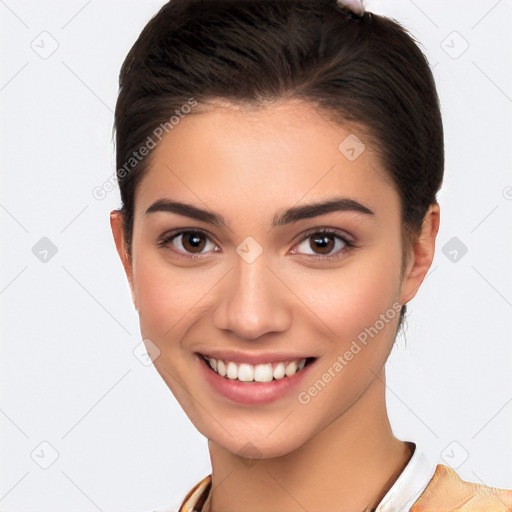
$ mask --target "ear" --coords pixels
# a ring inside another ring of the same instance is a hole
[[[133,282],[133,270],[132,261],[127,251],[125,243],[124,230],[123,231],[124,218],[122,212],[119,210],[114,210],[110,212],[110,223],[117,251],[122,262],[129,284],[135,309],[138,311],[138,307]]]
[[[430,267],[434,258],[435,250],[435,243],[439,228],[440,222],[440,208],[437,202],[430,206],[424,218],[421,231],[410,250],[408,263],[402,280],[400,296],[400,303],[405,304],[414,298]]]

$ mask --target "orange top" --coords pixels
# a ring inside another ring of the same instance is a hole
[[[421,496],[411,508],[410,512],[443,512],[447,510],[465,512],[512,512],[512,490],[502,489],[462,480],[456,472],[450,467],[442,464],[438,464],[432,479]]]
[[[449,511],[470,512],[512,512],[512,490],[502,489],[462,480],[454,469],[443,464],[434,465],[416,445],[415,450],[409,462],[393,485],[376,508],[376,512],[445,512]],[[178,512],[201,512],[210,491],[212,483],[211,473],[194,486],[187,494],[183,500]]]

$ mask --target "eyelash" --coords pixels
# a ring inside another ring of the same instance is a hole
[[[314,260],[336,260],[342,257],[343,254],[356,247],[354,243],[345,236],[341,234],[338,230],[327,228],[317,228],[306,233],[296,245],[298,245],[314,235],[320,235],[327,234],[332,235],[342,241],[346,245],[333,255],[314,255],[308,254],[302,255]],[[188,229],[167,234],[162,240],[157,243],[158,247],[166,248],[177,236],[188,234],[198,234],[207,238],[210,239],[210,236],[205,232],[199,229]],[[176,250],[179,255],[185,258],[192,259],[199,259],[205,257],[201,254],[186,255],[181,252]]]

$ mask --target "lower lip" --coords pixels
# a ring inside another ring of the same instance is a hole
[[[196,354],[198,364],[205,379],[215,391],[234,402],[249,405],[254,405],[267,404],[287,395],[299,386],[315,361],[311,362],[293,376],[267,382],[244,382],[223,377],[210,368],[208,364],[200,355]]]

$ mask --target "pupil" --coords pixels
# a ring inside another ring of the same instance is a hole
[[[197,234],[192,233],[187,236],[184,237],[184,244],[183,242],[184,247],[188,250],[187,245],[188,245],[193,249],[202,249],[205,242],[201,240],[201,235],[197,235]]]
[[[332,238],[331,235],[322,235],[314,238],[314,243],[317,244],[321,245],[320,250],[321,254],[326,254],[330,252],[332,249],[330,245],[328,240]]]

